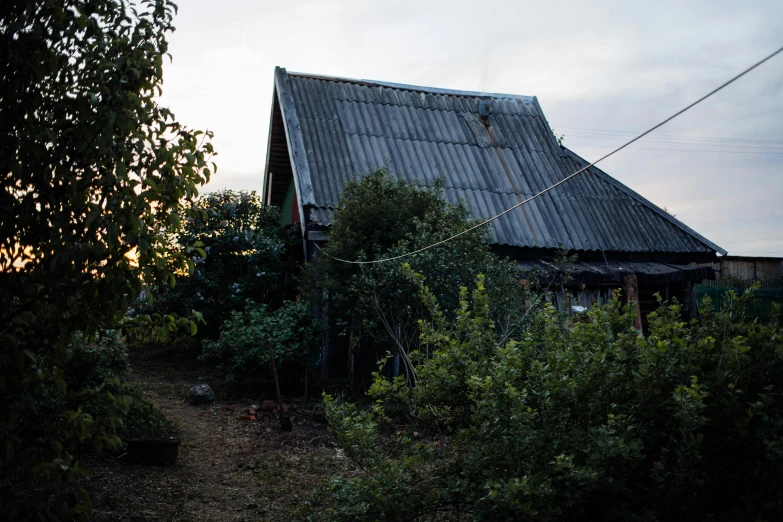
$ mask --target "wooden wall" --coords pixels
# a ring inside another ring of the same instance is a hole
[[[265,183],[268,184],[265,188],[267,198],[265,203],[269,205],[278,206],[282,205],[293,177],[293,172],[291,166],[281,110],[276,95],[273,104],[267,159]]]
[[[705,264],[714,268],[718,280],[736,279],[744,281],[779,281],[783,275],[781,272],[781,258],[756,258],[727,256],[723,258],[719,258],[717,262]]]
[[[553,292],[554,305],[561,311],[574,316],[572,306],[581,306],[588,310],[594,306],[604,304],[612,298],[614,289],[619,289],[622,293],[621,297],[624,302],[627,298],[626,290],[617,286],[603,285],[599,287],[589,288],[569,289],[565,292],[558,290]],[[640,312],[643,317],[658,308],[658,301],[655,294],[659,294],[665,302],[671,302],[675,298],[681,304],[683,314],[689,315],[691,310],[691,285],[686,283],[673,283],[668,285],[654,286],[638,285],[638,297]]]

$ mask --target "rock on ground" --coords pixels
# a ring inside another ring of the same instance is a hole
[[[215,395],[211,387],[207,384],[201,384],[191,388],[190,395],[190,402],[193,404],[199,404],[214,401]]]

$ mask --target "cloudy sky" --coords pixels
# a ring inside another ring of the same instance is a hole
[[[279,2],[240,0],[180,0],[176,32],[170,39],[173,62],[167,65],[163,100],[188,127],[214,130],[219,171],[207,188],[261,189],[275,65],[294,71],[457,89],[536,95],[552,127],[566,138],[564,144],[588,160],[597,159],[635,133],[654,125],[783,44],[783,1],[528,1],[489,2],[402,0],[391,2],[320,0]],[[606,171],[734,254],[783,256],[783,54],[646,139],[599,165]]]

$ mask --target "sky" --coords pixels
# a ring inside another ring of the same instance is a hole
[[[179,0],[174,34],[170,38],[171,63],[165,63],[163,101],[187,127],[213,130],[218,170],[206,189],[262,190],[275,65],[294,71],[462,90],[536,95],[550,124],[564,139],[564,145],[591,161],[662,120],[783,45],[783,1],[751,1],[527,1],[487,2],[404,0],[389,2],[324,0],[272,2],[265,0]],[[783,54],[643,140],[601,163],[600,168],[735,255],[783,256]]]

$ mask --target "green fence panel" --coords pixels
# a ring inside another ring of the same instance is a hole
[[[760,320],[771,320],[773,313],[773,304],[783,305],[783,288],[777,288],[763,288],[755,290],[753,294],[753,300],[747,311],[752,318],[757,318]],[[714,311],[718,311],[725,307],[730,305],[731,296],[730,291],[734,290],[735,293],[739,294],[745,291],[750,285],[743,285],[721,286],[714,284],[703,284],[697,286],[697,298],[700,307],[704,297],[709,296],[712,301],[712,307]]]

